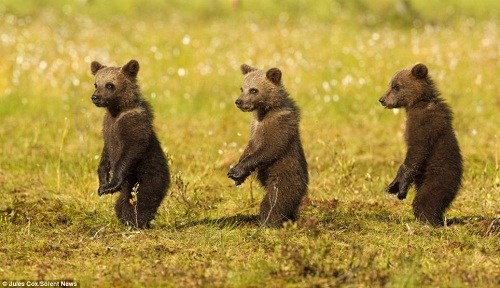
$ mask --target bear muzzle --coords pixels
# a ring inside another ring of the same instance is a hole
[[[104,101],[101,99],[103,98],[98,95],[94,94],[91,97],[92,102],[98,107],[104,107],[105,105]]]
[[[387,102],[386,97],[387,96],[384,96],[382,97],[378,100],[384,108],[390,109],[395,108],[393,104],[392,106],[391,104]]]
[[[378,101],[384,106],[386,106],[384,98],[385,97],[381,97]]]
[[[239,99],[238,98],[235,102],[236,106],[241,110],[245,112],[253,111],[254,107],[252,104],[247,105],[246,106],[243,100]]]

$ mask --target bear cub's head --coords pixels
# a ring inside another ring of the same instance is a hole
[[[256,110],[265,111],[280,104],[284,96],[284,89],[281,82],[281,71],[277,68],[270,68],[267,72],[250,66],[244,63],[241,67],[242,74],[245,75],[241,89],[241,93],[239,97],[235,102],[236,106],[243,111],[247,112]]]
[[[434,87],[434,85],[431,79],[428,75],[428,68],[423,64],[419,63],[410,69],[405,69],[400,71],[394,75],[390,83],[389,88],[384,95],[378,101],[386,108],[402,108],[400,107],[408,108],[421,101],[428,101],[437,96]]]
[[[95,90],[91,98],[92,102],[98,107],[117,108],[123,107],[125,103],[135,100],[130,98],[138,97],[138,93],[136,93],[137,85],[137,76],[139,69],[139,63],[135,60],[131,60],[122,67],[108,67],[103,65],[96,61],[91,62],[91,71],[95,78]]]

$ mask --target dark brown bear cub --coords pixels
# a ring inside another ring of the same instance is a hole
[[[240,69],[245,76],[241,90],[241,95],[235,102],[238,108],[246,112],[252,111],[254,115],[251,127],[251,138],[238,163],[228,171],[228,176],[235,181],[236,185],[240,185],[252,172],[256,171],[258,180],[265,189],[266,193],[260,207],[260,218],[263,225],[274,227],[280,227],[288,220],[295,221],[298,216],[299,206],[303,197],[307,193],[308,179],[307,163],[304,155],[299,132],[299,109],[288,95],[281,81],[281,71],[275,67],[266,72],[243,64]]]
[[[417,64],[411,69],[406,69],[399,72],[391,80],[389,89],[383,97],[378,100],[385,108],[396,108],[405,107],[407,118],[405,136],[407,147],[406,157],[399,169],[396,178],[387,186],[387,191],[392,194],[397,194],[399,199],[405,199],[410,185],[415,184],[417,192],[413,202],[413,211],[416,218],[423,222],[429,223],[435,226],[444,225],[444,213],[454,199],[461,185],[462,175],[463,170],[461,153],[458,144],[452,125],[453,116],[450,107],[441,99],[433,81],[429,76],[427,67],[422,64]]]
[[[131,225],[139,228],[148,227],[165,195],[170,183],[169,169],[167,161],[153,128],[153,115],[151,107],[142,97],[137,81],[137,76],[139,69],[139,62],[132,60],[122,67],[106,67],[95,61],[91,63],[91,71],[95,78],[95,91],[91,98],[95,106],[107,108],[104,120],[103,127],[104,145],[98,169],[99,184],[98,195],[110,194],[121,191],[115,205],[115,211],[118,218],[124,225]],[[135,197],[131,193],[137,193]]]

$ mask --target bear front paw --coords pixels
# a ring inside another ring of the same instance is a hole
[[[399,200],[403,200],[405,199],[407,195],[407,191],[401,191],[397,193],[397,197]]]
[[[235,185],[237,186],[241,185],[250,174],[237,167],[239,166],[233,166],[235,167],[231,168],[227,174],[227,176],[235,181]]]
[[[399,192],[399,181],[398,183],[397,179],[395,179],[387,186],[386,191],[387,192],[391,194],[395,194]]]
[[[410,182],[405,179],[404,179],[400,182],[398,194],[397,195],[398,199],[402,200],[406,198],[408,191],[411,185],[410,186]]]
[[[116,192],[120,190],[121,182],[122,181],[112,181],[99,187],[98,191],[98,195],[101,196],[107,194],[111,194]]]

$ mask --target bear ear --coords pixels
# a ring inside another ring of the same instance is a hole
[[[249,72],[256,71],[257,69],[250,66],[246,64],[242,64],[240,67],[242,74],[245,75],[249,73]]]
[[[101,69],[107,67],[103,65],[96,61],[92,61],[91,64],[90,68],[91,68],[92,75],[96,75],[97,72]]]
[[[411,71],[412,75],[419,79],[422,79],[426,77],[428,73],[428,69],[424,64],[418,63],[413,67]]]
[[[277,85],[279,85],[281,82],[281,78],[282,74],[280,70],[277,68],[270,68],[266,73],[266,77],[272,82]]]
[[[137,76],[139,69],[139,65],[138,61],[134,60],[131,60],[121,68],[122,72],[126,75],[132,78],[134,78]]]

